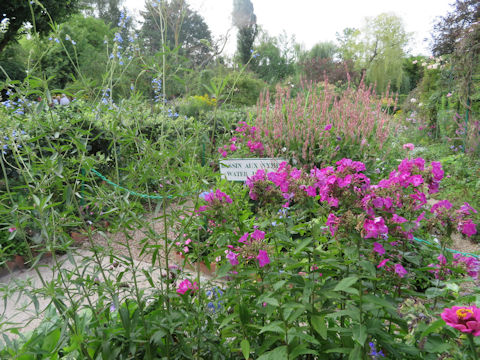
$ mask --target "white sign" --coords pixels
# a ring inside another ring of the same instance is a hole
[[[220,170],[222,177],[228,180],[232,181],[246,181],[248,176],[249,177],[253,176],[259,169],[263,169],[266,173],[276,171],[281,163],[286,161],[282,159],[268,158],[246,158],[244,159],[226,159],[220,161]]]

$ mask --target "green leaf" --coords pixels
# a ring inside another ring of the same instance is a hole
[[[257,360],[288,360],[288,357],[287,346],[281,346],[271,351],[267,352],[260,356]]]
[[[285,331],[283,327],[282,328],[283,324],[281,321],[275,321],[263,327],[259,333],[260,334],[261,334],[265,332],[272,332],[280,334],[285,334]]]
[[[358,281],[358,277],[356,276],[353,276],[342,279],[338,284],[337,284],[333,290],[336,291],[345,291]]]
[[[367,328],[363,325],[357,325],[353,327],[353,340],[357,341],[362,347],[364,346],[367,336]]]
[[[306,344],[300,344],[293,349],[289,355],[289,359],[293,360],[294,359],[301,355],[311,354],[314,355],[318,355],[318,352],[314,351],[316,350],[308,349]]]
[[[244,339],[245,340],[242,340],[240,345],[242,352],[243,355],[246,360],[250,359],[249,358],[250,350],[250,345],[248,340]]]
[[[327,328],[325,324],[325,320],[323,316],[314,315],[311,319],[312,325],[315,331],[325,340],[327,339]]]
[[[439,329],[444,327],[445,325],[445,321],[442,319],[440,319],[436,321],[431,323],[422,333],[420,337],[422,339],[426,336],[432,333],[437,331]]]
[[[362,353],[361,355],[362,348],[360,345],[356,344],[352,352],[351,350],[349,357],[349,360],[357,360],[362,358]]]
[[[292,253],[295,255],[299,253],[312,242],[312,240],[311,238],[307,238],[304,240],[299,244],[297,246],[294,252]]]
[[[58,328],[48,334],[45,338],[42,345],[42,350],[46,351],[47,352],[51,355],[51,354],[54,350],[60,338],[61,330],[62,329]]]

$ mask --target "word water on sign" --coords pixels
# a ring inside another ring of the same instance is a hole
[[[259,169],[263,169],[266,173],[276,171],[281,163],[285,161],[284,159],[266,158],[247,158],[243,159],[226,159],[220,161],[220,172],[223,178],[225,178],[230,181],[246,181],[248,176],[249,177],[253,176]]]

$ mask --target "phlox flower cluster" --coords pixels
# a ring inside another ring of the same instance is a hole
[[[265,251],[263,241],[265,238],[265,232],[258,229],[256,229],[251,233],[244,233],[237,242],[241,243],[237,246],[228,245],[229,250],[226,250],[226,257],[232,266],[236,266],[239,265],[239,258],[246,260],[246,261],[254,259],[258,260],[259,267],[263,267],[267,265],[271,262],[266,249]]]
[[[218,148],[218,152],[220,153],[222,157],[227,157],[229,153],[234,153],[240,148],[240,144],[244,144],[251,151],[249,152],[257,155],[262,156],[264,152],[264,145],[262,142],[255,138],[256,132],[256,127],[248,125],[245,121],[240,121],[237,125],[237,127],[235,131],[238,135],[233,137],[229,140],[230,144],[227,144],[222,147]]]
[[[342,235],[357,232],[365,239],[384,239],[394,250],[400,240],[405,241],[413,240],[414,232],[422,226],[426,226],[430,230],[449,226],[469,236],[476,234],[476,226],[468,216],[476,212],[467,202],[457,212],[452,208],[452,204],[446,200],[438,202],[427,212],[427,194],[437,192],[444,173],[440,162],[433,162],[427,166],[422,158],[402,160],[397,169],[391,172],[387,178],[380,180],[378,184],[371,184],[369,178],[362,172],[366,169],[364,164],[350,159],[342,159],[336,163],[336,167],[314,168],[309,173],[282,163],[277,171],[268,173],[260,170],[246,181],[251,199],[264,205],[269,200],[277,201],[277,207],[282,201],[284,207],[290,207],[302,202],[306,197],[314,198],[327,212],[326,226],[332,236],[342,237]],[[407,272],[403,266],[401,255],[386,254],[386,249],[378,242],[374,242],[374,253],[381,257],[377,267],[393,272],[401,278],[406,276]],[[473,260],[461,260],[465,266]]]
[[[207,205],[203,205],[198,208],[197,212],[202,212],[206,211],[210,209],[217,209],[233,202],[230,196],[218,189],[210,192],[205,192],[199,195],[203,200],[207,202]]]
[[[434,274],[436,279],[445,280],[445,276],[452,274],[452,269],[456,269],[465,271],[471,278],[477,279],[479,274],[480,268],[480,261],[478,258],[471,256],[465,256],[459,253],[453,254],[453,262],[449,264],[445,256],[441,253],[437,258],[437,263],[432,263],[427,266],[432,269],[427,271]]]
[[[192,293],[199,289],[196,281],[192,283],[189,279],[185,279],[181,282],[180,282],[177,288],[177,293],[183,295],[189,291],[193,292]]]

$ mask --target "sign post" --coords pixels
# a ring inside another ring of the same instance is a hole
[[[226,159],[220,161],[220,172],[223,178],[225,178],[230,181],[246,181],[248,176],[249,177],[253,176],[258,170],[263,169],[266,173],[278,170],[280,164],[287,160],[272,158],[238,158],[236,159]]]

